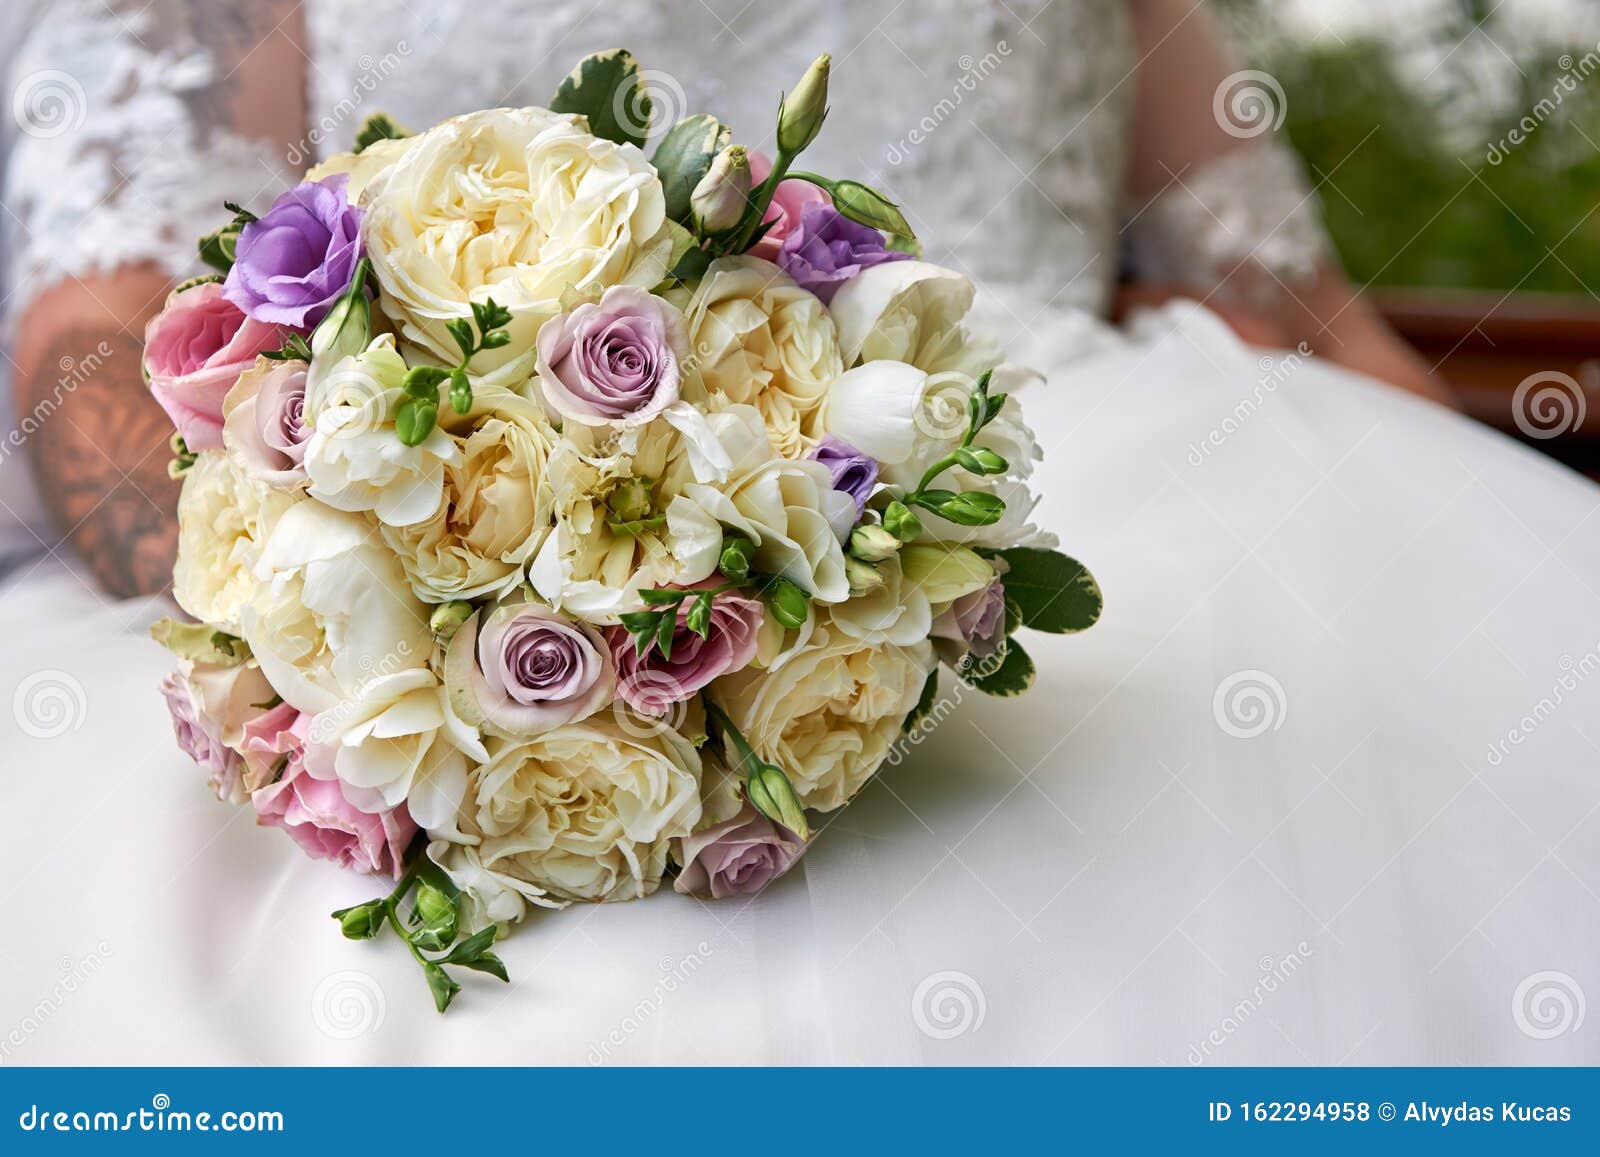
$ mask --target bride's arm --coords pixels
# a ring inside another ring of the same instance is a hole
[[[142,328],[176,278],[194,272],[194,239],[227,217],[221,200],[269,201],[281,189],[286,146],[304,132],[304,68],[298,5],[290,0],[221,5],[214,0],[157,0],[153,3],[48,5],[14,64],[13,86],[21,92],[54,76],[63,105],[38,105],[38,116],[66,119],[22,125],[11,163],[5,200],[12,219],[15,353],[14,418],[30,417],[24,451],[54,528],[48,545],[66,544],[82,558],[104,589],[119,597],[158,592],[169,583],[176,540],[176,484],[166,475],[172,425],[143,385],[140,367]]]
[[[1134,107],[1134,140],[1130,172],[1130,234],[1139,281],[1123,294],[1123,305],[1154,301],[1178,293],[1202,298],[1249,340],[1290,348],[1303,343],[1318,355],[1451,405],[1449,390],[1345,279],[1321,229],[1316,197],[1293,155],[1260,116],[1275,121],[1282,99],[1266,80],[1241,75],[1207,7],[1192,0],[1131,0],[1139,62]],[[1230,105],[1227,99],[1250,86],[1266,103]]]

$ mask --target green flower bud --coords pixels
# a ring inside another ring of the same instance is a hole
[[[962,447],[955,450],[954,456],[962,467],[971,472],[982,475],[991,475],[1004,473],[1008,468],[1007,460],[990,449]]]
[[[370,939],[377,935],[385,921],[386,911],[383,900],[375,900],[360,905],[334,912],[333,917],[339,921],[344,937],[354,940]]]
[[[749,577],[755,549],[754,543],[749,539],[739,535],[727,534],[724,538],[719,561],[719,571],[729,580],[740,583]]]
[[[845,562],[845,572],[851,595],[856,596],[864,595],[881,588],[885,585],[885,579],[876,567],[853,556],[847,556]]]
[[[809,616],[809,595],[792,581],[782,578],[776,578],[765,592],[769,607],[775,619],[785,628],[798,629],[805,624]]]
[[[691,216],[697,232],[703,236],[712,236],[729,231],[739,224],[748,206],[752,180],[748,155],[744,146],[734,145],[720,151],[703,178],[696,185],[690,197]]]
[[[792,156],[801,152],[815,139],[827,114],[828,83],[832,55],[824,53],[813,62],[794,89],[783,97],[778,117],[777,140],[779,151]]]
[[[864,523],[853,531],[849,540],[849,553],[864,562],[873,563],[884,561],[892,557],[899,551],[901,544],[899,539],[882,526]]]
[[[465,415],[471,410],[473,401],[473,392],[464,370],[457,368],[450,373],[449,399],[452,409],[459,415]]]
[[[778,767],[765,763],[755,763],[746,779],[746,794],[752,806],[771,821],[793,832],[803,840],[808,839],[810,834],[804,810],[787,775]]]
[[[476,610],[470,601],[456,600],[439,605],[430,615],[430,629],[441,642],[448,642],[455,634],[458,629]]]
[[[834,207],[848,218],[870,227],[902,237],[914,238],[914,233],[897,204],[870,187],[852,180],[835,181],[831,190]]]
[[[398,408],[396,415],[396,429],[401,442],[408,446],[417,446],[425,440],[435,427],[437,420],[438,404],[408,397]]]
[[[310,344],[314,357],[331,365],[342,357],[355,355],[366,349],[371,340],[370,310],[366,293],[366,282],[370,266],[366,258],[358,261],[348,288],[314,330]]]
[[[890,503],[883,513],[883,525],[886,530],[901,542],[909,542],[917,538],[922,532],[922,525],[917,516],[903,503],[897,500]]]
[[[455,902],[441,889],[429,883],[422,883],[418,889],[415,902],[417,912],[425,924],[431,924],[447,918],[455,918]]]
[[[616,520],[623,522],[634,522],[650,517],[652,502],[652,485],[649,479],[633,477],[619,482],[607,495],[607,505]]]

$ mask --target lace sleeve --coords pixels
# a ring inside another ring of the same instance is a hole
[[[13,57],[7,90],[16,127],[4,195],[12,310],[56,281],[142,262],[155,262],[175,277],[195,271],[195,238],[223,217],[224,198],[259,207],[280,191],[288,177],[279,146],[266,139],[252,139],[229,128],[229,62],[249,53],[252,28],[227,5],[191,0],[37,0],[29,32]]]
[[[1309,187],[1297,156],[1277,141],[1260,140],[1232,150],[1178,177],[1134,215],[1127,229],[1130,269],[1141,280],[1194,287],[1223,298],[1263,305],[1285,292],[1288,286],[1310,279],[1332,253],[1322,226],[1318,199]]]

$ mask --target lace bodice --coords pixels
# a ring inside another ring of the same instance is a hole
[[[307,0],[309,124],[304,138],[288,147],[248,139],[222,121],[230,77],[214,60],[211,41],[229,33],[223,0],[34,0],[42,11],[12,67],[13,107],[21,126],[7,194],[15,300],[56,278],[142,259],[158,260],[176,276],[192,270],[194,236],[219,218],[225,196],[259,208],[318,157],[347,147],[367,114],[381,109],[416,127],[475,107],[546,102],[564,73],[585,52],[629,45],[648,71],[661,128],[686,111],[712,111],[732,125],[737,140],[770,150],[777,96],[821,50],[835,54],[832,113],[806,167],[871,181],[899,199],[928,245],[928,256],[1020,301],[1025,313],[1066,306],[1099,312],[1128,250],[1172,279],[1206,285],[1251,253],[1292,269],[1314,261],[1321,236],[1294,169],[1260,147],[1242,175],[1211,182],[1206,207],[1189,203],[1190,193],[1137,215],[1128,244],[1118,231],[1133,210],[1122,199],[1133,57],[1127,11],[1114,0],[818,0],[809,3],[655,0],[498,0],[490,10],[471,0]]]

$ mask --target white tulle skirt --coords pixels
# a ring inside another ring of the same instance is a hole
[[[1040,516],[1101,579],[1106,617],[1088,634],[1030,641],[1040,672],[1030,697],[994,702],[947,686],[935,729],[829,822],[799,868],[755,901],[704,905],[680,895],[538,915],[502,947],[514,985],[474,977],[447,1017],[436,1016],[417,970],[396,942],[345,943],[326,913],[380,889],[306,857],[281,834],[217,803],[174,746],[157,685],[168,659],[143,633],[160,607],[105,605],[62,564],[47,560],[0,590],[9,716],[0,713],[0,812],[5,824],[0,987],[0,1063],[821,1062],[825,1063],[1600,1063],[1585,996],[1600,990],[1600,488],[1470,421],[1307,359],[1259,357],[1204,314],[1175,309],[1147,320],[1121,348],[1053,368],[1051,384],[1023,400],[1047,450]]]

